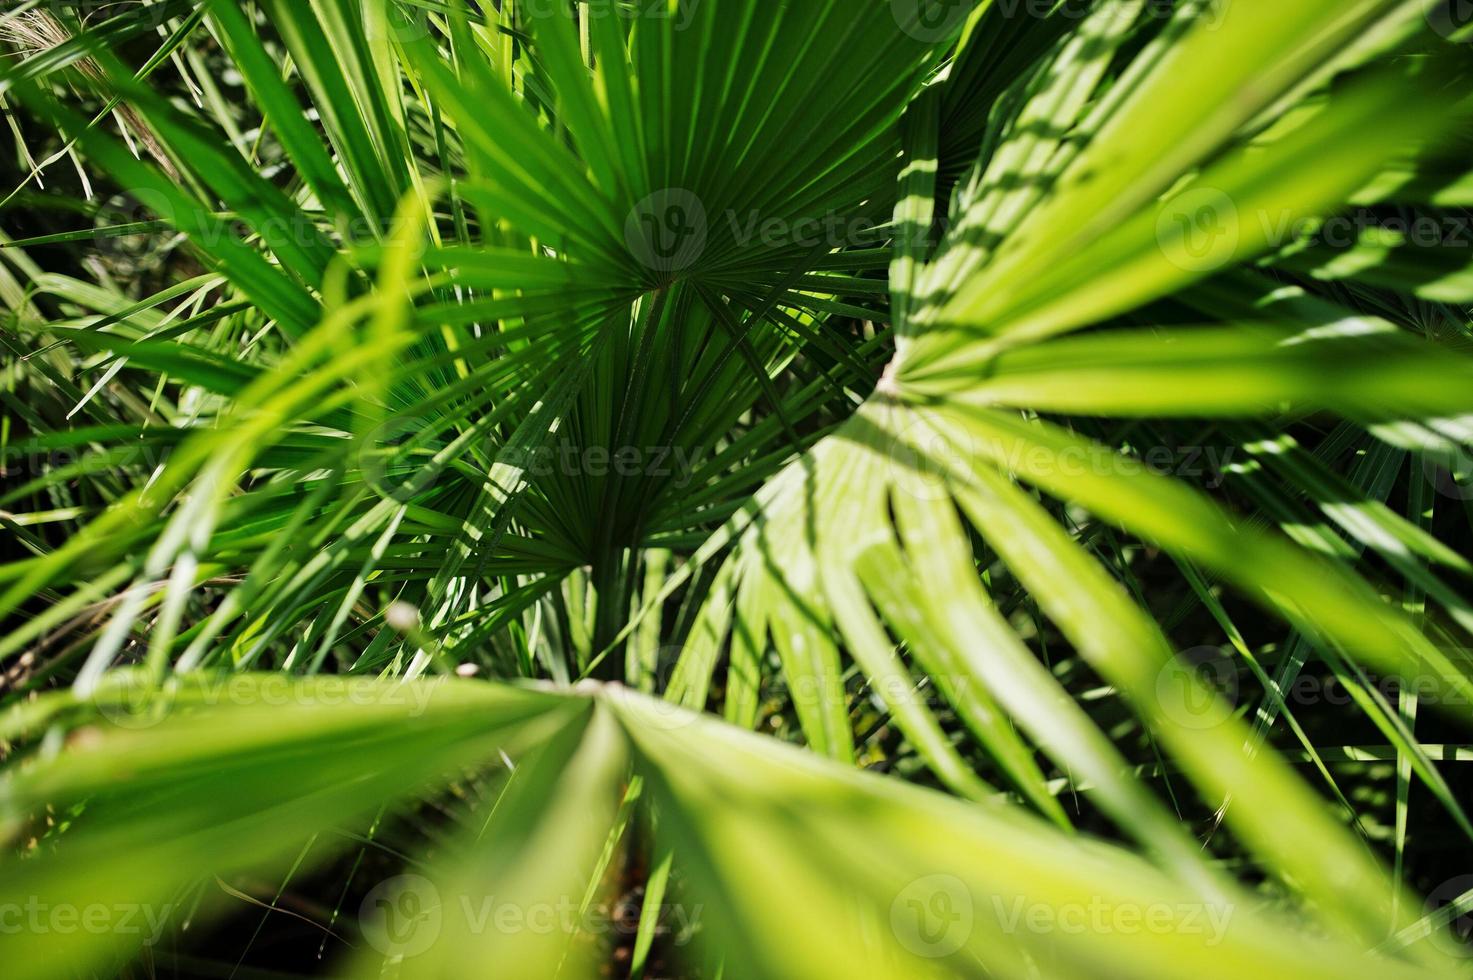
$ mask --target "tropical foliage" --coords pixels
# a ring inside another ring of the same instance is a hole
[[[160,0],[82,7],[27,0],[0,16],[11,57],[0,80],[18,171],[5,189],[0,520],[12,559],[0,567],[1,925],[7,977],[226,970],[256,942],[307,923],[317,952],[283,968],[411,975],[982,976],[1461,976],[1473,837],[1455,777],[1473,693],[1466,446],[1473,443],[1473,90],[1463,5],[1412,0],[941,2],[929,0]],[[1327,679],[1344,699],[1306,695]]]

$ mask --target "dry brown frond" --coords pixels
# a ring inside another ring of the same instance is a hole
[[[68,28],[48,11],[40,9],[26,12],[10,19],[0,26],[0,38],[17,48],[23,55],[34,55],[58,46],[71,39],[72,35]],[[99,79],[104,77],[100,67],[91,57],[80,59],[76,67],[86,75]]]
[[[68,27],[47,11],[38,9],[13,17],[0,26],[0,39],[13,45],[24,55],[34,55],[56,47],[70,40],[73,36]],[[134,133],[171,179],[178,181],[180,175],[147,122],[132,107],[120,102],[116,110],[121,123]],[[106,75],[96,60],[90,57],[82,57],[75,64],[76,69],[88,78],[106,84]]]

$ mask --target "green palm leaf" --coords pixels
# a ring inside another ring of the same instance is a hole
[[[150,931],[23,929],[6,962],[17,977],[125,970],[167,931],[257,900],[276,916],[284,893],[318,872],[338,882],[322,936],[363,941],[330,964],[349,973],[588,975],[612,954],[595,910],[645,889],[627,953],[636,977],[671,951],[704,976],[1235,976],[1454,975],[1445,929],[1466,896],[1429,915],[1408,883],[1423,808],[1473,836],[1431,726],[1467,725],[1466,529],[1420,478],[1457,479],[1473,436],[1466,252],[1384,227],[1392,212],[1453,230],[1469,202],[1467,52],[1440,13],[1412,0],[1046,4],[880,2],[219,1],[139,4],[95,24],[54,17],[0,75],[13,132],[44,131],[54,154],[21,181],[42,181],[67,151],[128,198],[119,214],[77,195],[16,190],[9,206],[58,209],[72,225],[1,245],[0,466],[23,477],[0,491],[0,523],[18,558],[0,567],[2,714],[0,909],[148,909]],[[1153,470],[1148,449],[1184,443],[1232,452],[1221,493]],[[1222,694],[1177,647],[1218,636],[1255,687]],[[118,282],[111,252],[142,235],[167,281]],[[1300,706],[1290,690],[1309,671],[1329,672],[1354,707]],[[375,888],[358,869],[402,833],[401,873]],[[702,921],[672,939],[659,915],[669,905]],[[1349,768],[1355,758],[1390,760],[1384,774]],[[1349,745],[1358,721],[1385,744]]]

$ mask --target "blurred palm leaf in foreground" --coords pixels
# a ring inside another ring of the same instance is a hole
[[[410,975],[648,975],[667,952],[706,976],[1423,976],[1466,972],[1445,927],[1473,905],[1473,882],[1428,904],[1407,885],[1412,797],[1469,844],[1473,829],[1417,714],[1461,733],[1470,720],[1468,517],[1458,493],[1473,415],[1471,323],[1469,30],[1441,5],[1414,0],[933,4],[925,0],[471,2],[161,0],[82,20],[24,3],[0,24],[17,53],[0,80],[13,132],[49,134],[7,205],[88,225],[4,242],[5,364],[1,520],[19,558],[0,568],[6,759],[0,825],[16,842],[0,864],[8,976],[47,976],[163,961],[165,939],[254,904],[317,925],[338,969]],[[1331,755],[1341,725],[1374,730],[1395,799],[1387,834]],[[1152,462],[1154,448],[1224,446],[1223,488]],[[1316,670],[1344,685],[1349,704],[1304,706],[1290,692]],[[359,867],[381,849],[404,871],[374,886]],[[318,875],[322,905],[295,912],[283,896]],[[143,235],[152,265],[124,277],[120,255]],[[623,900],[630,941],[592,913]],[[46,192],[71,155],[84,187]],[[1176,653],[1211,635],[1228,658]],[[418,836],[424,860],[384,841]]]

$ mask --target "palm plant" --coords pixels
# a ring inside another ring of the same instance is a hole
[[[49,909],[144,909],[172,929],[222,913],[246,871],[280,885],[335,868],[329,930],[353,916],[363,858],[404,814],[437,812],[425,861],[363,896],[348,972],[536,977],[593,971],[604,951],[587,916],[636,868],[642,893],[626,969],[648,975],[671,903],[703,913],[691,967],[730,976],[1422,976],[1460,972],[1446,929],[1473,893],[1429,911],[1404,882],[1412,786],[1470,840],[1473,828],[1418,724],[1419,702],[1468,722],[1466,515],[1435,502],[1473,438],[1469,251],[1409,234],[1416,222],[1456,228],[1470,203],[1466,30],[1421,0],[1000,3],[546,0],[156,0],[82,23],[66,5],[0,79],[16,135],[40,124],[65,142],[17,181],[25,208],[68,205],[89,227],[8,241],[0,256],[6,351],[2,523],[22,557],[0,568],[7,757],[0,822],[19,843],[0,865],[0,907],[30,916],[6,938],[8,976],[115,970],[155,945],[158,929],[59,929]],[[1355,695],[1325,725],[1372,724],[1395,770],[1389,869],[1289,691],[1318,664]],[[1153,447],[1226,446],[1225,491],[1157,471]],[[103,205],[35,192],[68,152],[119,192]],[[1229,663],[1176,652],[1183,621],[1211,623],[1233,651]],[[118,282],[109,264],[144,235],[158,288]],[[37,256],[52,246],[81,252],[80,274],[49,272]],[[523,916],[503,929],[472,913],[485,896]],[[105,121],[124,106],[123,130],[158,159],[142,160]],[[572,922],[537,929],[531,913],[566,906]],[[171,98],[154,82],[178,73],[193,99]],[[1413,681],[1386,697],[1375,677]],[[1323,789],[1291,768],[1297,750]]]

